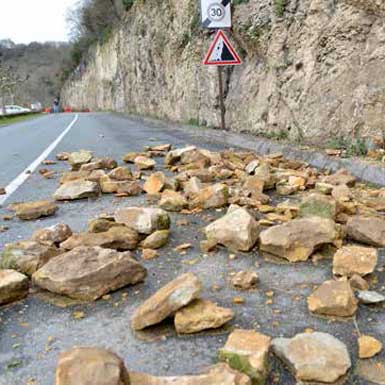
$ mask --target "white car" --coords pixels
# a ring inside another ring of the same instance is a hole
[[[31,110],[30,109],[15,105],[6,105],[5,108],[5,115],[14,115],[26,113],[31,112]],[[4,113],[3,109],[1,107],[0,109],[0,115],[3,115]]]

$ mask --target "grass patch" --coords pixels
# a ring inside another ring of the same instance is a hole
[[[40,113],[36,114],[30,114],[15,116],[0,117],[0,127],[28,120],[34,119],[43,115]]]
[[[361,138],[353,138],[346,136],[339,136],[331,139],[328,143],[328,147],[332,149],[345,150],[348,156],[363,156],[367,155],[368,151],[368,146],[365,140]]]

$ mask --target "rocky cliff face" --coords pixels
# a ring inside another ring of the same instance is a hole
[[[339,134],[375,134],[385,131],[385,6],[383,0],[233,0],[234,16],[234,28],[231,39],[236,45],[244,61],[244,65],[226,69],[226,115],[228,126],[237,131],[288,133],[292,138],[323,137]],[[193,0],[137,0],[109,41],[102,46],[95,47],[90,53],[90,59],[83,75],[69,80],[63,90],[62,96],[65,103],[73,106],[131,112],[179,121],[194,121],[204,125],[219,126],[218,91],[216,69],[204,67],[201,63],[212,37],[210,33],[201,30],[198,12],[198,2]]]

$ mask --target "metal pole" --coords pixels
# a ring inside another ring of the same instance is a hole
[[[217,66],[218,70],[219,88],[219,96],[221,115],[221,129],[224,130],[226,129],[225,118],[225,113],[224,96],[223,87],[222,72],[222,68],[221,66]]]

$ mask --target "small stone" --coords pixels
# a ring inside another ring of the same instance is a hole
[[[78,152],[74,152],[70,154],[69,153],[68,161],[74,171],[79,170],[82,165],[88,163],[92,160],[93,156],[91,152],[89,151],[82,150]]]
[[[189,334],[199,332],[204,330],[218,328],[222,326],[233,318],[234,314],[232,310],[221,307],[207,300],[196,300],[185,307],[177,311],[175,317],[175,325],[176,331],[180,334]]]
[[[142,252],[142,259],[147,260],[151,260],[157,258],[159,255],[157,251],[152,249],[143,249]]]
[[[149,151],[153,151],[158,152],[156,151],[163,152],[167,152],[171,150],[172,145],[170,144],[159,144],[161,145],[151,146],[149,149]]]
[[[2,187],[0,187],[0,195],[5,195],[6,193],[6,189]]]
[[[200,242],[200,248],[203,253],[208,253],[215,250],[217,245],[217,241],[215,240],[204,240]]]
[[[167,244],[170,235],[170,231],[168,230],[158,230],[160,231],[156,231],[150,235],[142,241],[141,246],[145,249],[157,249],[161,248]]]
[[[334,186],[335,185],[319,182],[317,182],[315,186],[315,189],[320,192],[326,195],[330,195],[332,193]]]
[[[331,194],[333,198],[337,201],[349,201],[352,197],[352,193],[348,186],[344,185],[339,185],[334,187]]]
[[[123,225],[117,223],[113,220],[108,219],[104,218],[95,218],[97,219],[90,220],[88,223],[88,232],[91,233],[100,233],[109,231],[112,227],[121,226]]]
[[[382,343],[373,337],[365,335],[361,335],[358,340],[359,354],[359,358],[362,359],[371,358],[378,354],[382,349],[383,346]]]
[[[385,301],[385,296],[377,292],[373,291],[357,291],[357,297],[360,302],[360,303],[367,304],[377,304],[381,303]]]
[[[58,209],[58,207],[55,203],[48,201],[37,201],[35,202],[30,202],[17,204],[13,205],[13,209],[14,209],[18,218],[24,220],[34,220],[43,217],[53,216]]]
[[[174,165],[180,161],[182,156],[183,155],[189,152],[192,152],[196,150],[196,146],[189,146],[181,149],[177,149],[169,152],[168,153],[165,158],[165,162],[164,160],[165,165],[170,166]]]
[[[94,182],[82,180],[77,180],[70,182],[68,182],[59,187],[59,188],[53,195],[54,199],[59,201],[66,200],[73,200],[90,198],[99,196],[100,192],[100,188],[98,184]]]
[[[347,233],[349,237],[357,241],[377,247],[385,247],[385,220],[381,218],[373,217],[365,217],[357,216],[349,219],[347,223]]]
[[[361,290],[365,291],[369,289],[369,285],[367,281],[359,275],[357,274],[355,274],[350,278],[349,282],[352,288],[352,289]]]
[[[154,195],[159,194],[164,188],[166,184],[166,176],[161,172],[158,172],[154,173],[149,176],[144,184],[143,189],[147,194]]]
[[[246,166],[245,171],[249,174],[253,174],[256,168],[260,165],[260,161],[258,160],[253,160]]]
[[[337,209],[335,201],[329,198],[324,195],[314,193],[304,198],[299,208],[298,216],[303,218],[306,217],[319,217],[331,219],[335,218],[337,214]]]
[[[0,270],[0,305],[10,303],[19,300],[23,298],[28,294],[29,282],[28,277],[14,270]]]
[[[69,153],[65,152],[61,152],[57,154],[56,155],[56,159],[60,161],[67,161],[69,157]]]
[[[334,174],[323,178],[322,182],[325,183],[331,184],[336,186],[339,185],[347,185],[348,187],[352,187],[354,186],[356,182],[356,178],[348,173],[346,170],[341,169]]]
[[[135,159],[139,156],[147,156],[145,155],[147,154],[143,153],[130,152],[126,154],[122,158],[125,163],[134,163]]]
[[[176,246],[174,250],[178,252],[183,252],[193,247],[194,246],[190,243],[186,243]]]
[[[232,300],[233,304],[244,304],[246,302],[244,298],[242,297],[236,296],[235,298],[234,296]]]
[[[197,194],[203,189],[203,185],[199,178],[195,177],[193,177],[183,184],[183,190],[187,196],[192,197]]]
[[[139,156],[135,158],[134,163],[138,170],[145,170],[152,169],[155,167],[156,163],[153,159],[142,156]]]
[[[229,194],[228,187],[223,184],[216,184],[203,189],[195,195],[191,202],[191,208],[197,208],[208,209],[219,208],[225,206],[228,202]]]
[[[258,282],[258,277],[257,273],[250,271],[241,271],[237,273],[236,273],[232,279],[231,282],[234,287],[240,289],[244,290],[248,290],[254,288]]]
[[[131,180],[133,176],[132,175],[131,170],[125,167],[118,167],[114,169],[107,175],[111,178],[111,179],[119,181],[124,181]]]
[[[178,212],[182,210],[187,207],[188,207],[188,203],[187,201],[183,196],[183,195],[178,192],[171,190],[165,190],[162,194],[160,202],[159,201],[159,206],[163,209],[169,211]]]
[[[57,224],[50,227],[38,230],[33,233],[31,240],[34,241],[45,244],[58,246],[61,243],[67,240],[72,234],[72,230],[68,225],[64,224]]]

